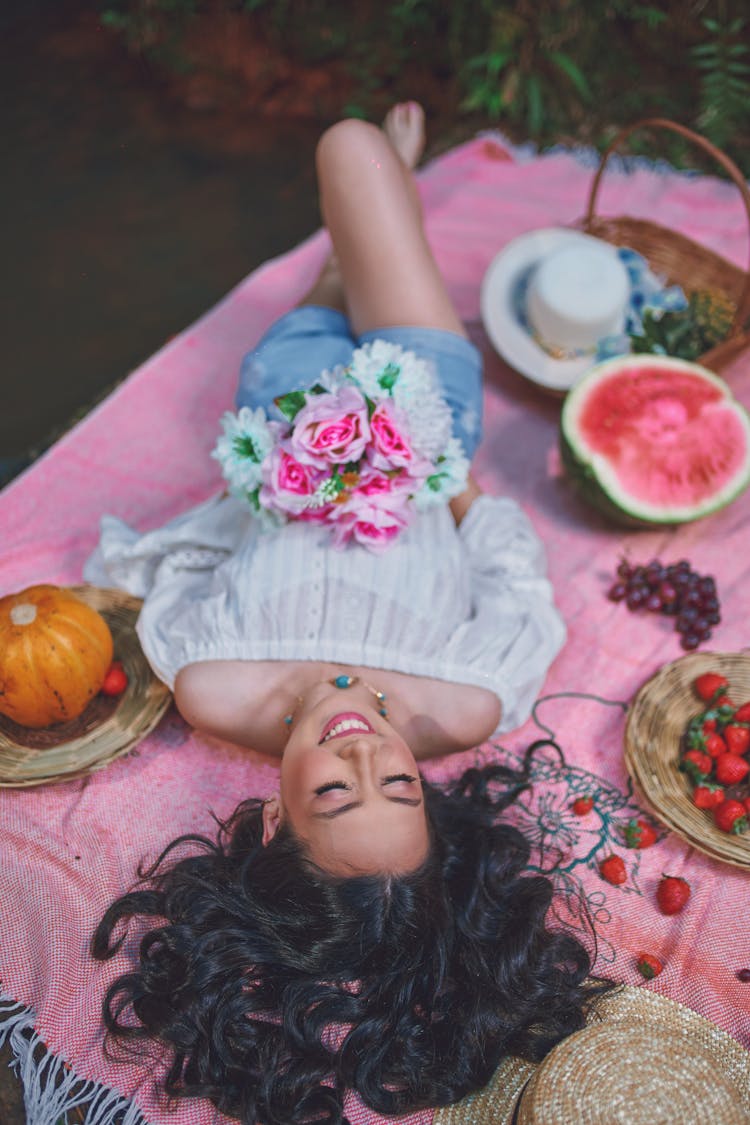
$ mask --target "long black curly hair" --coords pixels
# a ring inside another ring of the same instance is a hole
[[[547,877],[526,874],[530,847],[521,833],[497,817],[528,783],[528,775],[498,765],[469,770],[445,790],[422,782],[432,842],[428,858],[418,870],[406,875],[335,877],[311,864],[298,840],[282,827],[268,846],[262,847],[262,801],[246,799],[220,827],[216,841],[192,834],[172,842],[142,878],[145,884],[111,904],[92,938],[92,956],[103,960],[113,955],[125,938],[117,924],[134,915],[158,921],[141,937],[139,967],[113,982],[103,1002],[108,1042],[156,1039],[173,1050],[165,1086],[168,1096],[208,1098],[224,1113],[250,1125],[344,1124],[343,1092],[353,1088],[370,1108],[385,1115],[449,1104],[486,1084],[503,1056],[514,1053],[538,1061],[562,1038],[584,1025],[584,1006],[610,983],[588,981],[593,955],[571,934],[545,926],[553,888]],[[197,853],[165,863],[173,850],[192,844]]]

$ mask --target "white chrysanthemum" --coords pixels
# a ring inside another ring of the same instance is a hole
[[[451,439],[452,425],[451,410],[439,394],[427,395],[418,402],[413,402],[410,395],[408,403],[401,400],[405,397],[394,393],[394,401],[406,414],[408,418],[409,434],[413,448],[420,456],[433,460],[443,453]]]
[[[464,490],[466,486],[470,465],[469,461],[465,455],[460,440],[451,437],[445,448],[443,457],[436,466],[434,472],[428,476],[421,488],[415,495],[414,501],[418,509],[423,510],[435,505],[444,503]]]
[[[354,351],[348,370],[351,377],[355,379],[364,393],[375,400],[388,396],[388,390],[381,385],[379,379],[390,365],[399,369],[399,379],[402,365],[403,350],[400,346],[378,339],[366,344]]]
[[[411,444],[420,456],[433,460],[445,450],[451,436],[452,420],[450,409],[443,399],[437,377],[431,364],[410,351],[382,340],[376,340],[354,351],[350,372],[365,394],[376,400],[390,396],[394,403],[407,417]]]
[[[331,370],[326,369],[322,371],[319,377],[313,381],[323,387],[325,391],[334,393],[347,382],[347,369],[342,365],[338,365]]]
[[[261,407],[254,410],[243,406],[236,415],[226,411],[221,420],[223,430],[211,455],[221,464],[223,474],[234,494],[239,495],[251,492],[261,481],[260,467],[262,462],[272,448],[275,440],[265,412]]]

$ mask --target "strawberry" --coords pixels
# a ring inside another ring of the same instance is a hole
[[[702,725],[702,731],[705,736],[716,731],[717,727],[717,722],[716,718],[711,718],[704,721]]]
[[[726,800],[714,809],[714,820],[718,828],[728,833],[739,834],[747,829],[748,825],[747,812],[744,804],[736,800]]]
[[[707,736],[705,740],[705,745],[706,753],[716,759],[719,755],[727,752],[727,747],[722,737],[717,733],[712,733]]]
[[[627,872],[624,862],[621,857],[613,854],[603,860],[599,864],[599,871],[601,875],[605,880],[614,885],[620,885],[627,881]]]
[[[702,753],[696,749],[692,749],[685,752],[683,756],[680,768],[690,776],[696,783],[711,774],[713,766],[713,761],[710,755],[706,753]]]
[[[698,785],[693,789],[692,798],[693,802],[696,807],[702,809],[712,809],[723,802],[725,795],[722,787],[711,785]]]
[[[728,786],[740,783],[750,771],[750,764],[743,758],[733,753],[725,753],[718,756],[715,763],[715,774],[717,781],[723,785]]]
[[[679,913],[684,907],[689,899],[691,891],[688,882],[681,877],[662,875],[657,890],[657,902],[662,913],[668,915]]]
[[[724,730],[724,737],[729,752],[738,755],[744,755],[750,746],[750,727],[728,724]]]
[[[653,955],[648,953],[639,953],[637,960],[637,967],[642,976],[646,979],[652,979],[660,974],[663,969],[663,965],[661,961]]]
[[[121,661],[114,661],[110,666],[105,676],[101,689],[102,694],[109,696],[117,696],[123,693],[127,688],[129,681]]]
[[[724,677],[716,673],[708,672],[697,677],[694,681],[693,685],[699,697],[706,702],[712,701],[715,696],[724,689],[728,687],[728,680]]]
[[[734,720],[737,722],[745,722],[750,723],[750,702],[745,702],[735,711]]]
[[[625,830],[625,839],[626,845],[630,848],[644,849],[653,845],[657,840],[657,834],[654,828],[646,821],[642,819],[631,819],[628,824]]]
[[[735,705],[729,697],[725,695],[720,695],[715,702],[715,706],[719,708],[724,708],[731,709],[733,713],[735,709]]]
[[[572,804],[572,810],[574,814],[581,817],[586,815],[593,809],[594,803],[594,799],[589,794],[575,799]]]

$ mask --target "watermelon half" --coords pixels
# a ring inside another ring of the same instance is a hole
[[[561,414],[561,448],[564,466],[585,497],[612,519],[632,527],[686,523],[718,510],[736,498],[750,483],[750,418],[719,377],[699,365],[669,357],[646,355],[619,357],[591,368],[568,393]]]

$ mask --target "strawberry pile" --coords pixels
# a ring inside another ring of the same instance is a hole
[[[696,807],[710,811],[717,827],[728,833],[739,834],[748,830],[750,818],[750,762],[750,700],[737,707],[727,695],[729,684],[726,678],[714,672],[706,672],[693,681],[694,690],[706,706],[698,715],[691,719],[684,733],[679,767],[693,782],[692,800]]]

